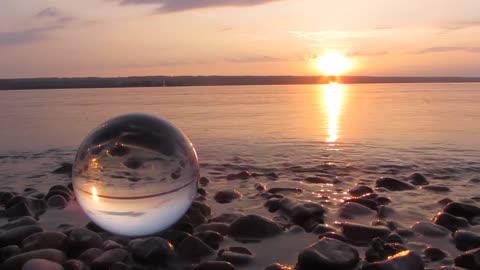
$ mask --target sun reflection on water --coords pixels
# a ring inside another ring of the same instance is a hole
[[[333,83],[322,86],[323,90],[324,97],[323,97],[326,110],[327,118],[327,136],[326,142],[332,143],[337,141],[339,136],[339,118],[341,111],[342,107],[343,91],[343,87],[341,84]]]

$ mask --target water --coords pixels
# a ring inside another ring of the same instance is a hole
[[[78,150],[73,167],[73,183],[77,200],[87,215],[99,225],[107,230],[121,235],[136,236],[150,235],[164,230],[178,221],[187,211],[194,199],[197,192],[197,182],[199,178],[199,168],[197,156],[191,143],[183,133],[170,123],[159,118],[141,114],[128,114],[113,118],[101,124],[85,138]]]

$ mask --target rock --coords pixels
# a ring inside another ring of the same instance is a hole
[[[295,224],[304,227],[308,232],[315,227],[307,228],[307,224],[313,221],[317,224],[320,223],[324,223],[323,217],[325,210],[320,204],[309,202],[296,201],[292,199],[288,198],[284,198],[280,200],[280,205],[281,209],[291,220]]]
[[[394,255],[402,251],[406,250],[408,249],[404,247],[399,245],[388,243],[379,238],[375,238],[368,244],[368,248],[366,251],[365,256],[367,261],[370,262],[381,261],[385,260],[389,257]]]
[[[165,239],[158,237],[150,237],[148,238],[131,240],[129,244],[129,249],[131,250],[132,256],[134,259],[140,262],[150,264],[160,264],[171,261],[175,256],[173,245]]]
[[[47,203],[43,200],[31,198],[15,199],[18,198],[23,198],[18,196],[13,198],[8,202],[9,206],[7,206],[6,211],[6,215],[11,218],[26,216],[30,216],[36,218],[37,218],[46,211],[47,207]],[[9,202],[13,200],[17,201],[17,203]]]
[[[254,257],[252,252],[246,248],[244,247],[229,247],[219,251],[218,254],[217,260],[227,261],[235,265],[242,265],[247,264],[252,261]]]
[[[476,270],[480,269],[480,248],[476,249],[474,249],[466,252],[461,255],[456,257],[454,261],[456,266],[471,270]]]
[[[118,249],[114,249],[106,251],[98,257],[92,262],[92,269],[99,270],[109,270],[113,263],[117,262],[121,262],[125,260],[128,256],[129,255],[127,251],[121,248],[116,248]]]
[[[30,225],[26,226],[23,226],[14,228],[4,232],[0,234],[0,247],[4,247],[10,245],[20,245],[24,239],[33,234],[40,232],[44,231],[42,230],[44,229],[39,226],[35,225]]]
[[[320,235],[319,234],[319,239],[328,238],[332,239],[336,239],[337,240],[345,243],[349,243],[348,239],[347,239],[342,235],[341,235],[336,232],[327,232]]]
[[[411,184],[418,186],[419,185],[428,185],[429,183],[425,176],[419,173],[412,173],[412,174],[408,176],[408,178]]]
[[[441,226],[428,222],[417,222],[416,224],[412,226],[412,231],[416,232],[425,236],[434,237],[442,237],[447,236],[451,233],[450,232],[449,230]]]
[[[378,197],[374,200],[378,203],[376,204],[382,205],[386,205],[392,202],[391,201],[389,198],[383,197]]]
[[[210,180],[209,179],[205,177],[201,177],[199,180],[200,185],[205,186],[207,186],[210,182]]]
[[[95,248],[90,248],[81,253],[78,257],[78,259],[87,264],[90,264],[98,257],[103,253],[101,249]]]
[[[5,205],[7,202],[8,201],[15,196],[13,193],[9,192],[4,192],[0,191],[0,205]]]
[[[367,194],[375,192],[370,187],[362,185],[359,185],[352,188],[348,191],[349,194],[355,197],[359,197],[364,195]]]
[[[70,201],[72,196],[70,192],[67,192],[63,190],[57,189],[49,191],[45,197],[45,198],[47,201],[50,197],[58,195],[63,197],[66,201]]]
[[[395,215],[396,212],[395,211],[393,208],[387,206],[381,205],[378,209],[378,217],[383,218],[389,218]]]
[[[216,232],[222,235],[227,235],[229,230],[229,225],[225,223],[217,222],[213,222],[211,223],[203,224],[195,228],[197,232],[212,231]]]
[[[259,239],[260,238],[273,237],[283,232],[282,228],[272,220],[260,216],[254,215],[249,215],[240,217],[233,221],[229,228],[228,235],[235,238]]]
[[[194,235],[211,247],[213,249],[218,249],[220,244],[223,240],[224,239],[223,235],[219,234],[218,232],[212,231],[204,231]]]
[[[469,231],[459,230],[458,230],[453,234],[453,239],[457,249],[462,250],[460,251],[465,251],[473,249],[480,248],[480,235]]]
[[[377,212],[372,210],[369,208],[363,205],[356,203],[352,202],[348,202],[348,203],[343,204],[338,211],[338,215],[342,218],[347,219],[353,219],[357,217],[368,216],[376,216]]]
[[[386,190],[395,191],[399,191],[412,190],[416,187],[408,183],[397,179],[391,178],[381,178],[376,180],[376,187],[382,187],[388,189]]]
[[[92,221],[90,221],[90,223],[89,221],[85,227],[89,230],[97,233],[101,232],[105,232],[103,231],[105,230],[98,225]]]
[[[63,196],[58,195],[54,195],[49,198],[47,204],[48,202],[48,206],[52,208],[57,208],[62,209],[66,207],[67,203],[67,202]]]
[[[198,194],[202,196],[207,196],[207,191],[206,190],[202,188],[198,188],[197,191]]]
[[[39,225],[39,224],[34,218],[25,216],[26,217],[21,217],[10,222],[0,227],[2,229],[9,230],[13,228],[24,226],[33,225]]]
[[[23,247],[22,251],[25,252],[42,249],[52,249],[65,250],[67,243],[67,239],[66,235],[60,232],[41,232],[30,235],[21,242]]]
[[[218,191],[214,196],[214,200],[217,202],[222,204],[229,203],[234,200],[242,197],[242,194],[239,192],[235,190],[221,190],[223,191]]]
[[[57,263],[53,262],[43,259],[32,259],[30,260],[24,264],[22,270],[64,270],[63,266]]]
[[[416,236],[416,234],[413,230],[409,229],[398,229],[397,232],[401,237],[408,238],[412,238]]]
[[[469,228],[469,223],[467,219],[461,217],[457,217],[447,213],[440,213],[436,215],[435,215],[433,219],[433,223],[444,227],[448,229],[453,232],[459,229],[465,228]]]
[[[119,248],[123,248],[123,245],[120,244],[112,240],[107,240],[103,242],[103,250],[109,250]]]
[[[126,264],[127,263],[120,262],[116,262],[111,265],[110,270],[132,270],[132,267]]]
[[[424,248],[423,254],[424,252],[425,257],[432,261],[432,262],[441,260],[447,257],[449,255],[442,250],[438,248],[429,247],[425,249]]]
[[[421,189],[424,190],[435,192],[449,192],[451,191],[450,188],[446,187],[447,186],[433,185],[429,185],[427,186],[422,186]]]
[[[230,223],[234,221],[235,219],[239,217],[244,216],[244,214],[240,213],[224,213],[211,219],[210,222],[211,222]]]
[[[281,199],[277,198],[269,198],[264,204],[264,205],[268,210],[268,211],[272,213],[278,211],[281,207]]]
[[[67,242],[68,244],[68,254],[74,257],[78,256],[80,254],[84,251],[91,248],[102,248],[103,244],[102,238],[96,233],[92,231],[86,229],[80,228],[75,228],[69,233]]]
[[[259,191],[263,191],[266,190],[266,185],[262,183],[256,183],[254,184],[255,190]]]
[[[400,244],[404,243],[404,242],[403,238],[399,235],[395,233],[390,234],[385,240],[388,243],[396,243]]]
[[[422,260],[420,256],[411,251],[406,250],[388,258],[387,260],[370,263],[366,265],[361,268],[363,270],[420,270],[424,270],[424,265]]]
[[[366,226],[352,223],[342,223],[342,232],[345,237],[354,244],[362,246],[368,244],[372,239],[377,238],[385,239],[390,233],[390,230],[386,229],[386,228]]]
[[[445,206],[450,203],[454,201],[449,198],[445,198],[440,200],[437,202],[437,203],[443,206]]]
[[[448,213],[454,216],[461,217],[462,217],[470,221],[477,216],[480,216],[480,207],[475,206],[470,204],[456,202],[452,202],[447,205],[443,210],[443,212]]]
[[[227,180],[246,180],[252,177],[251,173],[247,171],[241,171],[241,172],[234,174],[230,174],[226,176]]]
[[[72,259],[67,261],[63,264],[64,270],[89,270],[89,267],[82,262],[82,261],[74,259]]]
[[[190,236],[181,241],[177,247],[177,251],[182,258],[191,261],[197,261],[201,258],[210,255],[214,254],[214,250],[198,238],[194,236]]]
[[[359,256],[358,251],[347,244],[337,240],[329,238],[324,238],[309,246],[299,253],[297,265],[303,270],[313,270],[317,269],[330,270],[335,270],[340,269],[345,270],[354,269],[359,261]]]
[[[191,235],[191,234],[182,231],[174,230],[169,230],[159,234],[158,236],[166,240],[172,244],[174,246],[176,246],[187,237]]]
[[[355,203],[360,204],[371,209],[371,210],[376,211],[378,210],[378,205],[376,201],[368,199],[362,198],[353,198],[345,200],[345,203]]]
[[[294,193],[295,194],[302,193],[303,191],[303,190],[298,188],[282,187],[275,187],[267,190],[268,193],[275,194],[281,194],[286,195]]]
[[[272,264],[266,267],[264,270],[293,270],[293,267],[288,265],[284,265],[279,263],[275,263],[273,264]]]
[[[317,234],[322,234],[330,232],[335,232],[335,229],[327,225],[322,224],[318,224],[312,231],[312,233]]]
[[[70,178],[72,175],[72,167],[73,167],[72,163],[62,163],[58,168],[52,171],[53,174],[64,174],[69,176]]]
[[[12,257],[21,253],[21,249],[16,245],[8,245],[10,246],[6,246],[0,249],[0,263],[6,260],[11,257]]]
[[[15,270],[21,270],[25,263],[33,259],[42,259],[62,264],[66,258],[63,252],[58,250],[52,249],[45,249],[41,250],[32,251],[28,252],[17,255],[10,258],[5,261],[2,266],[2,269]]]
[[[224,261],[205,261],[207,262],[203,262],[196,266],[193,270],[235,270],[235,268],[231,263]]]
[[[331,180],[320,177],[316,177],[316,176],[314,177],[308,177],[304,179],[305,182],[315,184],[330,184],[334,182]]]
[[[56,190],[63,191],[65,193],[70,194],[72,193],[72,189],[71,191],[68,187],[61,185],[55,185],[53,186],[52,186],[49,190],[47,194],[53,191],[58,191]]]

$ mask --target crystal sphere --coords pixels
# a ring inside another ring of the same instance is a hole
[[[113,233],[129,236],[144,236],[165,230],[175,223],[183,216],[190,206],[197,192],[197,184],[199,177],[199,167],[198,160],[194,147],[187,137],[177,128],[167,121],[153,116],[141,114],[127,114],[110,119],[93,130],[84,140],[78,149],[73,168],[73,184],[76,197],[79,204],[87,215],[98,225],[104,229]]]

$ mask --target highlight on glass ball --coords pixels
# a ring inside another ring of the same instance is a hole
[[[167,121],[153,116],[141,114],[127,114],[108,120],[92,131],[82,143],[78,149],[73,168],[73,184],[76,197],[78,202],[88,216],[97,224],[104,229],[113,233],[129,236],[143,236],[159,232],[168,228],[177,222],[185,213],[193,201],[197,191],[197,184],[199,177],[199,167],[198,160],[194,147],[187,137],[177,128]]]

